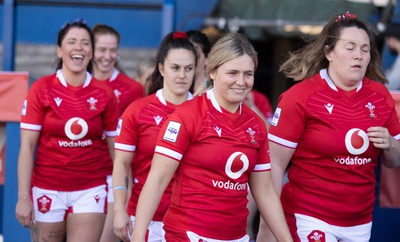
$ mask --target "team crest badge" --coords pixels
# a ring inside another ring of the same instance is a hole
[[[321,231],[317,230],[313,230],[307,237],[309,242],[323,242],[327,241],[325,239],[325,233]]]
[[[249,139],[250,137],[250,142],[253,144],[257,144],[256,137],[255,138],[256,133],[253,129],[249,127],[246,131],[246,134],[247,132]]]
[[[51,210],[50,209],[52,203],[52,199],[48,197],[45,194],[37,199],[38,209],[42,214],[46,213]]]
[[[91,97],[86,101],[88,102],[90,106],[89,110],[97,110],[96,105],[96,103],[99,101],[93,97]]]
[[[375,113],[374,112],[375,106],[370,102],[369,102],[364,106],[368,109],[369,113],[369,117],[373,119],[377,118]]]
[[[114,91],[114,94],[117,100],[117,103],[121,103],[120,102],[119,96],[120,97],[122,93],[117,89],[112,90]]]

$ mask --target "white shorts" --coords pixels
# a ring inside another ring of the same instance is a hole
[[[114,203],[113,189],[112,184],[112,175],[107,175],[107,189],[108,187],[107,196],[107,202],[110,203]]]
[[[79,191],[65,192],[43,189],[36,187],[32,187],[32,195],[35,212],[35,220],[41,222],[61,222],[65,220],[68,213],[100,213],[105,214],[107,209],[106,198],[107,194],[105,185],[101,185],[95,187]]]
[[[231,240],[218,240],[205,237],[199,235],[190,231],[188,231],[186,232],[187,236],[191,242],[205,241],[210,242],[249,242],[250,237],[247,235],[239,239]]]
[[[308,216],[299,214],[295,214],[296,223],[297,229],[297,233],[299,237],[302,242],[312,242],[316,241],[327,242],[368,242],[370,238],[371,232],[372,222],[356,226],[344,227],[331,225],[321,220]]]
[[[165,241],[165,232],[163,228],[163,224],[164,225],[161,221],[151,221],[149,225],[146,237],[147,237],[146,240],[148,242],[158,242]],[[132,227],[134,227],[135,221],[135,216],[130,216],[130,218],[132,223]]]

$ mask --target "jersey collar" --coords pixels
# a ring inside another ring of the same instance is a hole
[[[114,69],[113,73],[110,78],[109,81],[110,82],[114,81],[116,79],[120,72],[116,69]]]
[[[59,80],[61,84],[65,87],[68,87],[67,83],[62,73],[61,69],[58,69],[56,72],[56,76]],[[91,74],[87,72],[86,73],[86,79],[83,85],[83,88],[87,87],[89,85],[92,78]]]
[[[163,95],[163,88],[162,88],[158,90],[157,89],[156,96],[161,103],[166,106],[167,106],[167,102],[164,96]],[[189,100],[193,99],[193,94],[189,92],[188,93],[187,100]]]
[[[220,112],[221,113],[223,113],[222,109],[215,97],[213,88],[211,89],[206,92],[207,96],[207,97],[211,102],[214,108]],[[242,103],[244,102],[241,102],[239,106],[239,114],[243,113],[242,112]]]
[[[328,69],[321,69],[319,73],[321,77],[321,78],[325,79],[325,80],[331,89],[332,89],[338,92],[338,90],[336,86],[329,76],[327,70]],[[356,92],[358,92],[362,87],[362,81],[360,81],[357,87]]]

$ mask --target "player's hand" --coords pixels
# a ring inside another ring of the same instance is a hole
[[[131,229],[129,217],[127,213],[125,212],[115,212],[114,217],[114,232],[116,236],[120,239],[125,242],[129,242],[130,240],[130,235]]]
[[[29,227],[33,224],[34,220],[34,211],[32,201],[27,197],[22,197],[24,198],[19,198],[16,207],[16,216],[17,220],[21,225],[25,227]]]
[[[373,144],[376,148],[387,149],[394,147],[394,144],[395,140],[389,133],[388,129],[384,127],[369,127],[367,131],[367,135],[369,139]]]

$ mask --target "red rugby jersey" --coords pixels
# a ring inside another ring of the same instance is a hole
[[[271,124],[268,137],[270,141],[296,150],[291,160],[292,164],[288,171],[289,181],[283,188],[281,196],[283,206],[286,212],[303,214],[315,217],[334,225],[343,226],[352,226],[370,222],[375,199],[375,169],[380,149],[374,147],[365,134],[370,126],[382,126],[388,128],[390,134],[399,139],[400,135],[400,126],[394,106],[394,102],[386,87],[365,77],[354,92],[346,92],[337,88],[329,77],[325,69],[318,74],[297,84],[281,95],[278,106]]]
[[[32,181],[32,185],[42,188],[63,191],[74,191],[88,188],[105,183],[104,163],[106,158],[99,151],[102,147],[102,143],[105,138],[104,135],[114,137],[118,119],[118,112],[115,97],[110,89],[93,81],[89,72],[83,85],[76,87],[68,85],[59,69],[56,74],[50,75],[37,80],[30,89],[24,104],[21,121],[21,129],[25,129],[40,132]]]
[[[110,87],[113,91],[116,98],[119,112],[119,115],[122,115],[125,110],[128,106],[130,104],[137,99],[142,98],[144,93],[142,85],[124,74],[115,69],[113,73],[109,79],[105,80],[101,80],[99,81],[103,83]],[[110,157],[106,162],[106,174],[111,176],[113,168],[113,163],[109,154],[109,150],[107,142],[104,142],[103,147],[104,156]],[[96,81],[100,80],[95,79]]]
[[[128,152],[134,152],[134,156],[131,167],[135,185],[132,188],[132,193],[128,203],[127,211],[129,215],[135,215],[138,199],[141,191],[149,173],[158,135],[163,124],[169,115],[175,110],[177,106],[166,101],[162,93],[162,88],[154,94],[143,98],[134,102],[126,109],[119,122],[115,146],[116,149]],[[171,196],[171,184],[165,191],[158,208],[153,218],[154,221],[162,221],[166,211],[170,204]],[[192,99],[192,94],[188,93],[188,99]]]
[[[235,113],[230,113],[220,107],[213,94],[213,89],[205,94],[180,106],[168,119],[161,130],[155,152],[176,159],[180,164],[174,176],[171,205],[165,216],[164,221],[167,239],[172,241],[178,235],[191,231],[205,237],[226,240],[231,240],[243,237],[246,233],[247,207],[248,179],[252,172],[270,171],[266,126],[265,122],[247,106],[241,105],[239,110]]]

